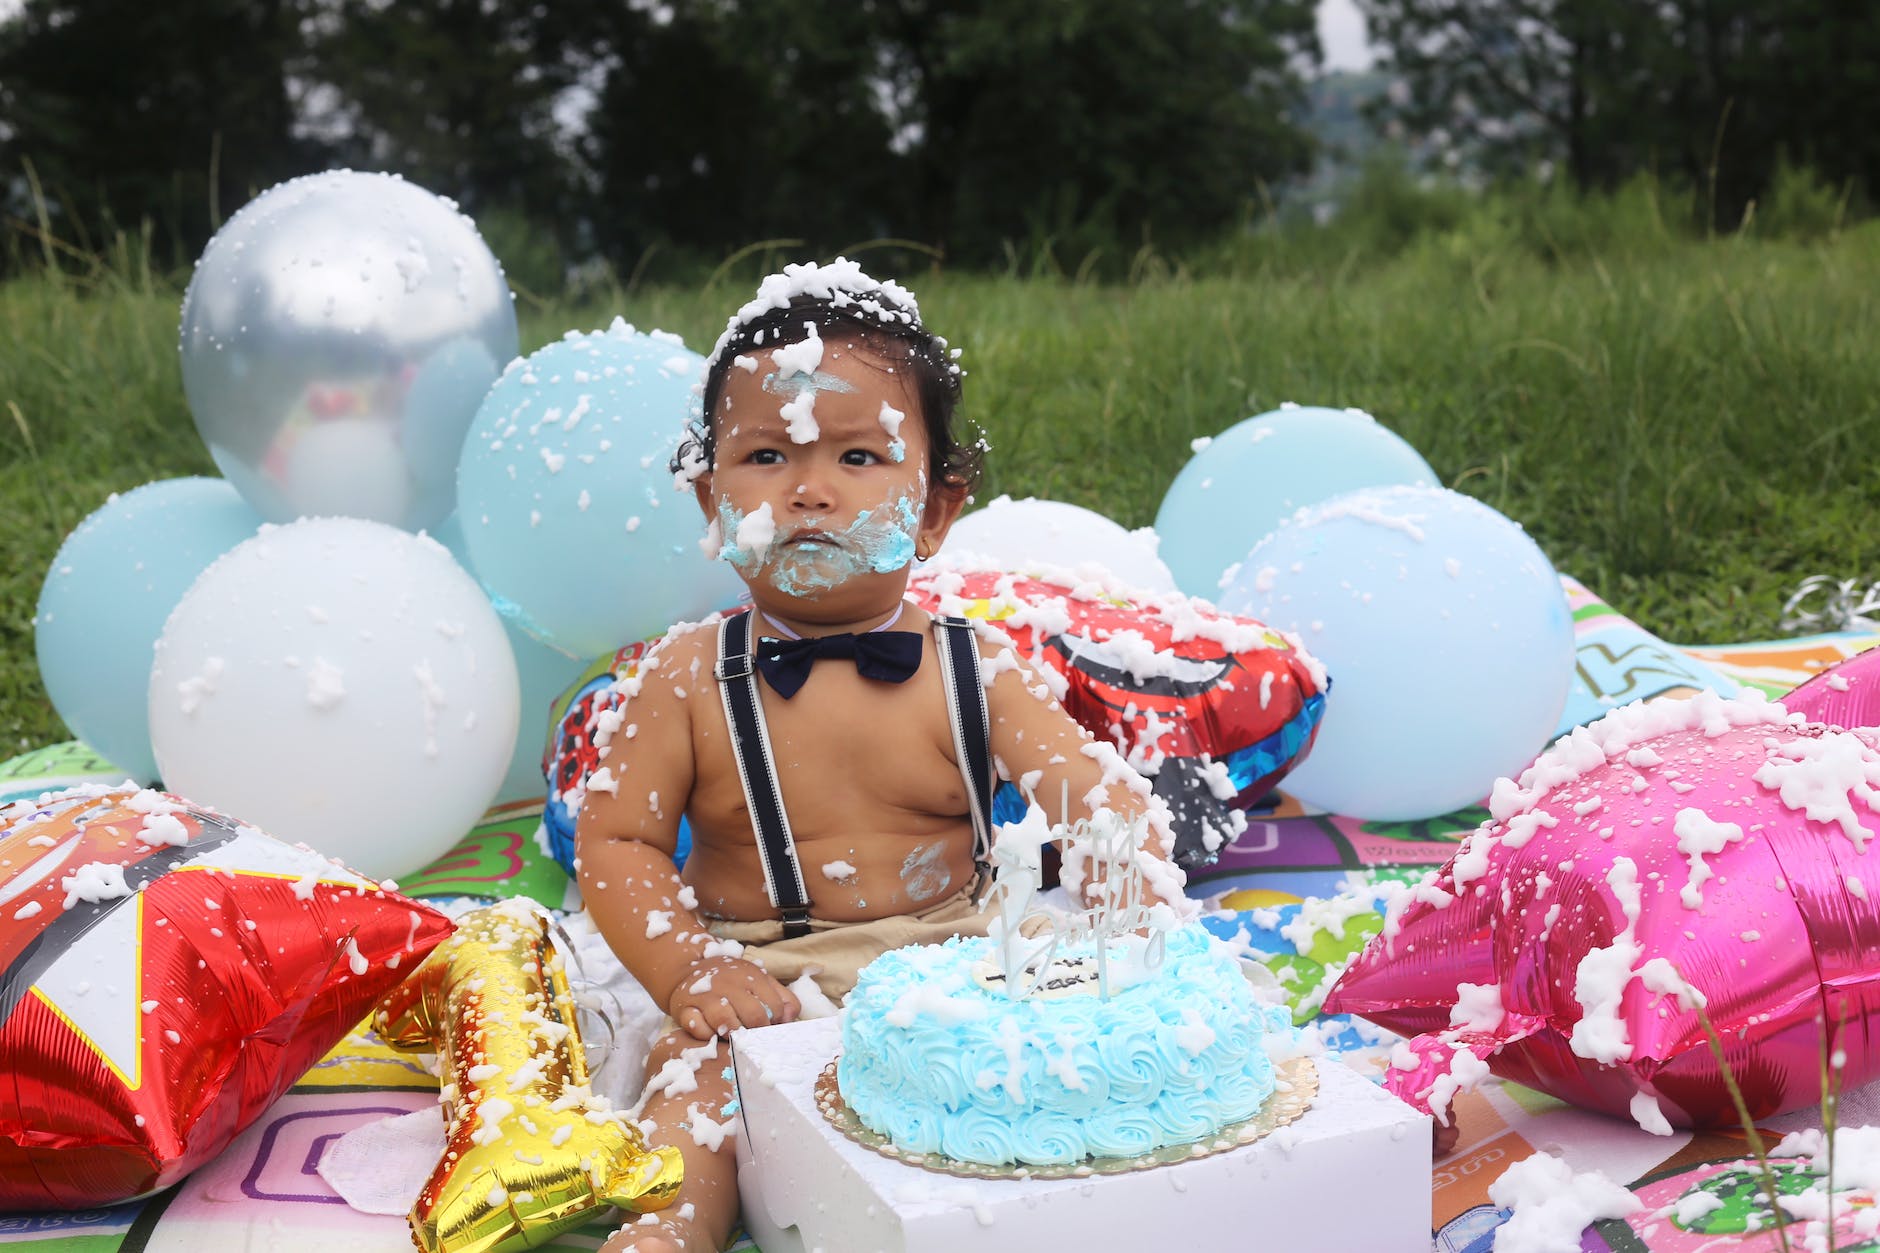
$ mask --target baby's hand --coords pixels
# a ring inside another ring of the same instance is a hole
[[[713,1035],[727,1035],[739,1026],[758,1027],[796,1020],[801,1008],[796,996],[754,963],[738,958],[718,957],[705,959],[692,966],[673,993],[667,1010],[678,1025],[696,1038],[705,1039]]]

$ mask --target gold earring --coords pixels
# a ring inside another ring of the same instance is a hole
[[[924,561],[929,559],[932,555],[932,547],[930,543],[923,539],[917,543],[916,550],[916,554],[917,558]]]

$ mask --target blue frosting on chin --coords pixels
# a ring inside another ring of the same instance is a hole
[[[973,967],[994,954],[989,940],[977,938],[891,951],[866,967],[842,1009],[838,1082],[843,1098],[862,1123],[904,1149],[985,1164],[1057,1165],[1095,1156],[1137,1156],[1166,1146],[1194,1142],[1255,1113],[1274,1091],[1274,1068],[1263,1043],[1268,1032],[1290,1032],[1284,1013],[1257,1004],[1232,952],[1197,925],[1170,934],[1165,961],[1153,975],[1102,1000],[1090,994],[1013,1000],[974,981]]]

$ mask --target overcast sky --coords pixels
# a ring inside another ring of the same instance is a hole
[[[1325,68],[1332,70],[1356,70],[1369,68],[1373,59],[1366,36],[1365,24],[1353,0],[1320,0],[1317,17],[1319,34],[1325,58]]]

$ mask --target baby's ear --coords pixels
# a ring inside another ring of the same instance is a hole
[[[929,556],[938,551],[946,536],[965,508],[970,493],[964,485],[943,481],[935,484],[930,490],[917,539],[917,551]]]
[[[692,485],[701,511],[708,518],[712,517],[714,513],[711,501],[711,474],[708,470],[693,480]]]

